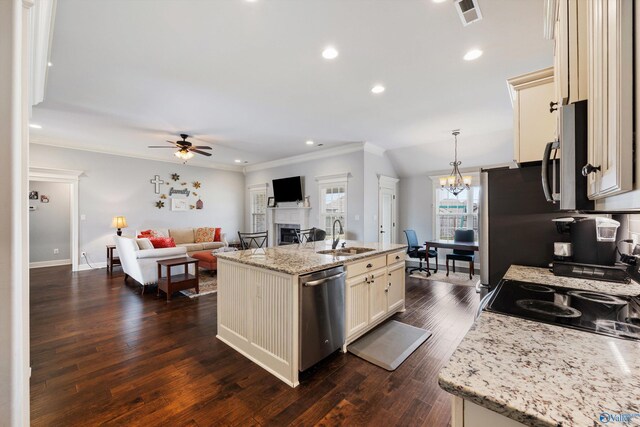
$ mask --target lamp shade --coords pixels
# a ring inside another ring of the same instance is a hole
[[[110,227],[119,229],[128,227],[125,216],[115,216],[112,221],[112,226]]]

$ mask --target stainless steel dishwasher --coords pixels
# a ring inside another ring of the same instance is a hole
[[[299,331],[300,355],[300,371],[304,371],[340,348],[345,343],[345,268],[341,266],[300,276],[299,281],[300,308]]]

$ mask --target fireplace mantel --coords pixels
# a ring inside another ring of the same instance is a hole
[[[310,228],[309,221],[311,207],[295,207],[287,207],[267,208],[267,219],[269,226],[269,246],[277,246],[279,243],[280,232],[279,228],[282,226],[294,226],[300,229],[306,229]]]

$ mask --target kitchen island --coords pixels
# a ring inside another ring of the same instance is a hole
[[[218,287],[217,338],[224,342],[292,387],[297,387],[300,362],[300,348],[299,325],[300,321],[299,288],[299,276],[344,265],[346,272],[345,293],[344,334],[346,338],[341,350],[346,351],[346,345],[353,341],[395,313],[404,310],[404,289],[406,245],[370,243],[347,241],[345,251],[331,252],[331,242],[322,241],[260,249],[254,249],[216,254],[218,259]],[[350,247],[354,253],[347,254]]]
[[[640,414],[640,342],[620,339],[484,311],[474,324],[439,375],[439,385],[453,395],[451,427],[496,426],[586,426],[605,425],[609,415]],[[621,284],[555,276],[546,269],[529,267],[511,266],[504,279],[575,288],[618,295],[640,295],[639,283]],[[629,425],[640,423],[639,417],[630,420]]]

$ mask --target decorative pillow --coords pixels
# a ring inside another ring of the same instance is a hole
[[[212,242],[214,242],[215,228],[204,227],[202,228],[196,228],[195,231],[195,243]]]
[[[221,228],[215,228],[215,232],[213,241],[216,242],[220,242],[221,240]]]
[[[149,229],[150,230],[146,230],[140,231],[140,234],[136,237],[141,238],[162,237],[166,237],[164,234],[155,230]]]
[[[140,250],[151,249],[155,248],[154,247],[149,238],[137,238],[136,241]]]
[[[154,237],[149,239],[154,248],[165,248],[176,247],[176,245],[174,239],[170,237]]]
[[[194,243],[194,228],[178,228],[176,229],[170,229],[169,232],[170,236],[175,240],[176,244],[190,244]]]

